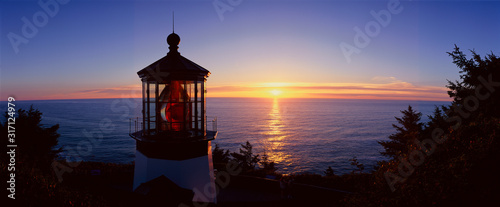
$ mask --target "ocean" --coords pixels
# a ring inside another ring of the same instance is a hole
[[[389,135],[396,132],[392,125],[397,123],[394,117],[401,117],[400,111],[407,109],[409,104],[417,111],[423,114],[422,121],[426,122],[436,106],[446,105],[450,102],[424,101],[363,100],[312,99],[283,99],[245,98],[207,98],[207,114],[209,118],[217,117],[218,138],[212,142],[213,147],[216,143],[222,148],[236,153],[242,144],[248,141],[254,146],[254,153],[265,154],[277,164],[278,172],[285,173],[321,173],[331,165],[336,174],[350,173],[354,168],[350,163],[350,159],[356,157],[360,163],[364,164],[367,171],[373,168],[376,162],[387,158],[379,154],[383,149],[376,141],[387,140]],[[134,124],[129,119],[142,116],[140,99],[87,99],[78,100],[15,101],[16,108],[28,109],[31,104],[43,113],[42,124],[49,126],[59,124],[59,143],[66,151],[60,155],[74,161],[81,160],[120,163],[131,163],[135,157],[135,141],[127,135]],[[2,100],[0,110],[5,111],[8,103]]]

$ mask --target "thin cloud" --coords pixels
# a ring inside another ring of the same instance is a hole
[[[411,83],[399,80],[394,77],[376,77],[372,79],[377,83],[264,83],[249,85],[243,85],[235,86],[231,85],[223,86],[213,86],[209,88],[209,97],[271,97],[268,91],[278,89],[284,91],[281,97],[292,98],[346,98],[366,99],[415,100],[431,100],[448,101],[450,100],[446,92],[448,90],[444,87],[428,86],[417,86]]]
[[[71,92],[54,94],[47,96],[42,97],[41,99],[89,99],[112,98],[141,98],[141,85],[137,84],[138,85],[131,85],[118,87],[94,89],[82,90]]]

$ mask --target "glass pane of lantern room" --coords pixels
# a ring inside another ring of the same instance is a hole
[[[157,115],[157,123],[159,130],[167,130],[167,126],[165,118],[165,109],[167,105],[168,97],[167,98],[168,93],[168,89],[167,85],[169,84],[157,84],[159,85],[158,90],[159,95],[158,102],[158,111],[156,117]]]
[[[197,113],[196,108],[196,95],[195,91],[196,83],[197,82],[191,81],[189,93],[190,93],[190,99],[191,121],[191,125],[190,127],[195,130],[196,130],[196,117]]]
[[[202,101],[203,103],[202,94],[203,94],[202,87],[202,82],[197,82],[196,86],[197,88],[197,108],[197,112],[198,114],[196,118],[197,123],[198,127],[198,128],[196,129],[201,130],[203,129],[202,125],[203,125],[202,121],[202,117],[204,116],[202,109]]]
[[[150,83],[149,86],[149,106],[148,110],[149,114],[149,121],[148,119],[149,125],[149,130],[153,131],[154,130],[156,129],[156,88],[156,84],[154,83]]]
[[[150,126],[150,130],[154,131],[156,128],[156,117],[155,113],[156,109],[156,105],[153,101],[153,103],[149,103],[150,107],[150,117],[149,122]],[[151,133],[153,133],[152,131]]]
[[[192,105],[191,98],[193,95],[191,92],[192,87],[193,85],[193,81],[185,81],[184,87],[185,93],[184,101],[185,101],[184,105],[185,109],[185,122],[184,126],[186,130],[191,130],[192,128],[192,124],[193,120],[192,117],[193,111],[190,109],[192,109]]]
[[[193,91],[193,81],[186,81],[185,84],[185,89],[187,96],[185,97],[186,101],[186,105],[185,106],[187,111],[186,118],[187,118],[185,127],[189,130],[193,128],[193,121],[194,121],[193,117],[194,111],[192,110],[193,106],[192,98],[194,94]]]
[[[160,116],[161,117],[157,119],[162,121],[162,125],[159,126],[161,130],[166,130],[179,131],[192,129],[191,128],[192,117],[191,104],[190,100],[191,98],[192,83],[188,81],[184,81],[172,80],[169,85],[166,85],[160,94],[160,98],[158,100],[158,107]]]
[[[144,110],[143,114],[144,118],[144,122],[145,128],[144,128],[146,136],[147,135],[149,135],[150,124],[149,121],[150,120],[149,115],[150,115],[149,110],[150,110],[149,105],[150,96],[149,87],[150,85],[146,82],[144,82],[145,90],[145,98],[143,108],[144,106]]]
[[[202,118],[204,123],[203,128],[203,134],[205,137],[206,133],[207,128],[206,130],[207,122],[206,124],[207,119],[206,114],[206,95],[207,91],[206,86],[206,81],[203,81],[202,85],[203,91],[202,95],[203,99],[202,106],[203,104],[203,116]]]
[[[142,130],[144,130],[146,129],[145,125],[146,126],[147,115],[146,108],[146,102],[147,96],[146,92],[147,88],[147,82],[143,81],[142,84]],[[143,132],[144,134],[144,131]]]

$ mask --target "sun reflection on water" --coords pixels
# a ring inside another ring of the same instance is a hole
[[[264,146],[265,153],[269,156],[270,161],[274,161],[277,164],[281,165],[285,170],[291,163],[290,159],[291,155],[287,153],[287,150],[285,150],[285,145],[287,144],[286,140],[288,135],[284,130],[285,126],[282,115],[280,111],[280,107],[278,98],[275,98],[269,115],[269,120],[267,126],[269,127],[269,131],[265,132],[266,137],[265,141]]]

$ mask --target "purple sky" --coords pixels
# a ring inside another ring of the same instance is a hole
[[[445,92],[446,79],[455,80],[459,77],[458,71],[447,54],[456,44],[469,54],[468,49],[474,49],[481,55],[492,52],[500,55],[500,1],[403,1],[399,2],[383,1],[265,1],[248,0],[134,1],[85,1],[81,0],[5,1],[0,2],[1,19],[0,23],[1,45],[0,74],[0,99],[5,100],[10,94],[24,100],[35,99],[91,98],[116,97],[135,89],[140,82],[136,72],[165,55],[169,51],[165,39],[172,31],[172,11],[175,11],[175,32],[181,36],[180,51],[182,55],[203,66],[212,72],[207,84],[214,89],[213,96],[257,96],[262,85],[280,83],[293,87],[306,87],[321,91],[306,90],[301,93],[320,98],[314,94],[337,94],[328,97],[348,97],[353,94],[363,94],[391,89],[403,88],[428,91],[419,95],[441,100],[447,96],[444,92],[439,98],[434,91]],[[356,28],[360,29],[370,41],[356,41]],[[348,56],[342,50],[347,44],[357,51]],[[390,19],[383,15],[379,22],[371,13],[391,15]],[[357,88],[360,90],[341,91],[339,87]],[[288,97],[297,97],[298,93],[289,92]],[[379,98],[391,98],[380,94]],[[328,86],[332,89],[317,89]]]

